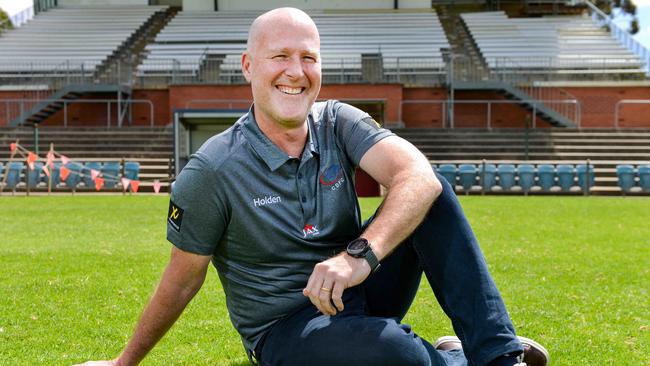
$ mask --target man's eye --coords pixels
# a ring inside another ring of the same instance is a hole
[[[273,59],[279,60],[283,60],[287,58],[287,56],[285,55],[276,55],[272,57],[274,58]]]
[[[315,57],[311,56],[307,56],[303,57],[303,59],[309,62],[315,62],[317,61]]]

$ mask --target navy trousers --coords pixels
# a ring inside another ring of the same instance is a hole
[[[490,275],[479,246],[452,188],[442,176],[437,175],[443,186],[443,191],[415,232],[383,261],[381,268],[361,285],[345,290],[343,298],[346,310],[332,317],[323,315],[311,304],[277,323],[258,346],[256,353],[261,366],[356,366],[365,365],[380,366],[485,365],[501,355],[522,353],[522,347],[516,337],[514,329],[501,297]],[[419,286],[422,273],[425,274],[440,305],[451,321],[455,332],[462,342],[464,351],[436,351],[428,341],[417,336],[408,325],[400,323],[411,305]]]

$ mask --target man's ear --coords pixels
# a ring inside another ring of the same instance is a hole
[[[250,71],[251,65],[251,57],[248,52],[249,51],[244,51],[242,55],[242,61],[241,59],[242,67],[242,72],[247,82],[251,82],[251,69]]]

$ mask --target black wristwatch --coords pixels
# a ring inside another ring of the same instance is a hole
[[[371,273],[375,272],[379,269],[380,265],[379,261],[377,257],[373,251],[367,239],[363,238],[357,238],[349,243],[346,250],[347,254],[355,258],[364,258],[369,264],[371,269]]]

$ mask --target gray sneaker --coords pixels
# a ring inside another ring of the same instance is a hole
[[[522,344],[524,350],[523,357],[523,361],[520,361],[519,366],[546,366],[550,364],[550,356],[547,350],[540,344],[528,338],[518,336],[518,338]],[[462,349],[462,345],[459,339],[454,336],[445,336],[438,338],[434,344],[434,349],[445,351],[458,349]]]

